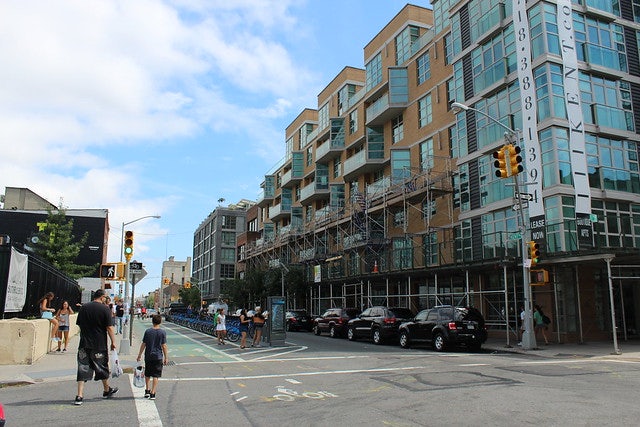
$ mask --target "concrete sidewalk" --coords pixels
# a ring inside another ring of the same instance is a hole
[[[547,346],[543,345],[533,350],[523,350],[515,341],[511,341],[511,346],[507,346],[506,339],[491,338],[483,346],[484,351],[489,353],[493,352],[500,353],[508,352],[521,354],[533,358],[589,358],[636,362],[640,363],[640,341],[621,341],[617,344],[622,354],[614,354],[614,347],[612,342],[596,342],[581,344],[551,344]],[[66,380],[75,379],[77,365],[76,361],[79,336],[75,336],[71,339],[66,353],[50,352],[31,365],[0,365],[0,387],[13,385],[30,384],[45,381]],[[122,354],[118,355],[125,372],[132,373],[137,364],[136,359],[143,331],[151,325],[151,321],[138,322],[134,326],[133,338],[128,355]],[[117,335],[118,342],[123,335]]]

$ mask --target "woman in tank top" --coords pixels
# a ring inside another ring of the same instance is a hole
[[[55,317],[58,319],[59,326],[58,329],[58,339],[59,337],[57,352],[61,351],[62,339],[64,337],[64,347],[62,351],[66,353],[68,342],[69,337],[70,319],[70,315],[74,313],[69,304],[67,300],[62,303],[62,308],[58,310]]]

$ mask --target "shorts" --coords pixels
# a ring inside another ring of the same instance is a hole
[[[163,366],[163,360],[145,360],[145,377],[152,377],[159,378],[162,376]]]
[[[247,324],[240,324],[239,329],[239,330],[242,334],[242,332],[248,333],[248,331],[249,329]]]
[[[61,326],[59,326],[58,330],[62,332],[67,331],[69,331],[69,326],[65,325]]]
[[[254,327],[257,329],[262,329],[264,325],[264,323],[254,323]]]
[[[109,367],[109,352],[106,350],[98,350],[79,348],[77,355],[77,361],[78,365],[77,374],[77,381],[87,381],[92,379],[96,380],[101,380],[108,379],[110,374]]]
[[[44,311],[46,312],[42,312],[41,317],[43,319],[53,319],[53,313],[49,311]]]

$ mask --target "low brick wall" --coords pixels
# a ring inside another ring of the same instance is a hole
[[[57,348],[57,343],[50,340],[50,322],[45,319],[7,319],[5,320],[0,320],[0,365],[27,364],[32,364],[48,352]],[[79,329],[75,323],[77,314],[72,314],[70,320],[71,325],[69,335],[70,338],[79,333]]]

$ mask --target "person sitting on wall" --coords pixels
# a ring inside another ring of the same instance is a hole
[[[39,306],[40,310],[41,318],[49,320],[52,327],[51,337],[53,341],[59,341],[57,335],[59,323],[57,319],[53,315],[56,310],[50,306],[54,298],[53,292],[47,292],[39,301]]]

